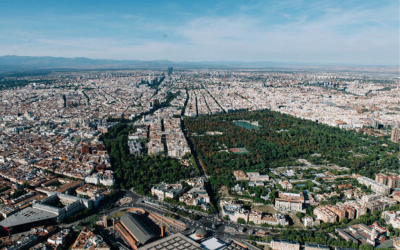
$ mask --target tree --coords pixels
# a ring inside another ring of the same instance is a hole
[[[209,212],[210,214],[214,214],[216,212],[214,204],[210,203]]]
[[[305,215],[303,213],[299,212],[297,212],[296,215],[299,219],[302,219]]]
[[[372,245],[368,244],[361,244],[359,248],[362,250],[373,250],[374,248]]]
[[[21,185],[25,188],[33,189],[34,187],[29,184],[28,182],[25,182]]]
[[[182,158],[183,159],[189,159],[191,157],[191,153],[189,152],[187,152],[187,154],[186,152]]]
[[[306,214],[312,217],[314,217],[314,216],[313,212],[316,207],[317,206],[310,206],[306,208]]]
[[[237,221],[237,223],[241,224],[245,224],[245,220],[242,218],[238,218]]]
[[[205,136],[190,136],[189,140],[192,144],[199,157],[207,168],[207,175],[217,179],[219,185],[213,185],[216,190],[223,184],[232,184],[232,170],[240,169],[246,171],[261,171],[265,169],[286,166],[295,165],[298,158],[303,158],[315,164],[321,164],[325,162],[335,163],[350,168],[352,173],[359,173],[371,177],[383,167],[390,169],[399,168],[399,164],[390,153],[397,150],[398,146],[391,142],[385,141],[388,146],[384,148],[378,139],[352,131],[348,131],[309,121],[295,118],[290,116],[267,110],[250,112],[235,112],[211,116],[202,116],[195,118],[185,118],[185,126],[189,135],[196,134]],[[241,120],[258,121],[260,127],[257,132],[234,125],[233,120]],[[244,147],[250,152],[244,154],[235,154],[223,151],[222,144],[225,148]],[[218,131],[224,134],[216,136],[208,136],[204,133],[208,131]],[[373,168],[371,164],[376,162],[379,156],[381,160],[378,167]],[[313,188],[315,184],[310,182],[306,183],[308,189]],[[366,156],[354,157],[355,152]],[[315,153],[321,156],[310,156]],[[343,174],[338,171],[334,174]]]

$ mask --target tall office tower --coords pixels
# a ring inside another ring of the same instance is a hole
[[[400,134],[400,129],[396,127],[397,128],[393,128],[392,131],[391,140],[395,142],[399,142]]]
[[[173,71],[173,67],[168,67],[168,76],[172,75]]]

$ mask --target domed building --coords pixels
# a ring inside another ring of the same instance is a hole
[[[196,237],[201,238],[205,238],[207,234],[207,231],[205,229],[201,228],[200,228],[196,230],[195,233]]]

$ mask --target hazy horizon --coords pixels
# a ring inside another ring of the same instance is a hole
[[[151,61],[156,60],[166,60],[177,62],[266,62],[310,64],[392,66],[399,66],[399,2],[395,0],[383,1],[287,1],[209,1],[195,2],[173,1],[166,2],[158,1],[144,2],[120,1],[117,5],[107,1],[85,2],[74,1],[66,2],[34,1],[21,0],[0,2],[0,55],[68,57],[69,58],[82,57],[94,59],[129,60]]]

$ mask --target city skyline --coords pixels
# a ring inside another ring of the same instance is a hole
[[[131,250],[385,250],[400,250],[400,8],[400,0],[296,0],[140,1],[136,0],[98,1],[2,0],[0,7],[0,250]]]
[[[1,30],[0,55],[72,57],[86,57],[96,59],[137,60],[163,60],[196,62],[203,61],[278,62],[316,64],[399,65],[399,1],[289,1],[269,2],[259,1],[230,3],[226,1],[194,3],[171,1],[167,4],[153,1],[149,3],[123,1],[116,5],[97,0],[96,5],[88,3],[52,3],[45,1],[31,3],[27,1],[1,2],[0,15]]]

